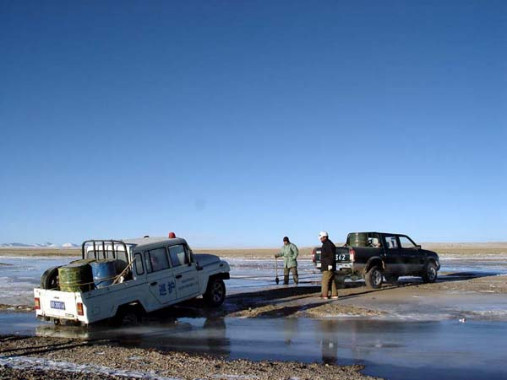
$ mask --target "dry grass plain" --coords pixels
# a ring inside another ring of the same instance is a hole
[[[507,242],[491,242],[461,243],[422,243],[422,247],[436,252],[441,255],[448,256],[467,256],[481,254],[494,255],[507,254]],[[208,253],[215,254],[221,257],[226,258],[263,259],[271,259],[275,253],[279,252],[279,246],[272,248],[225,248],[221,249],[213,248],[195,248],[194,253]],[[81,252],[81,248],[0,248],[0,256],[60,256],[65,257],[80,256]],[[313,247],[300,247],[300,258],[310,258]],[[337,243],[338,246],[344,243]]]
[[[507,254],[507,242],[489,242],[485,243],[423,243],[422,248],[434,251],[441,255],[448,256],[467,256],[481,254],[493,255],[502,254]],[[275,253],[279,252],[279,248],[266,248],[262,249],[256,248],[247,249],[246,247],[241,249],[193,249],[197,253],[204,252],[218,255],[225,258],[265,259],[271,259]],[[310,258],[313,247],[299,247],[300,258]],[[343,243],[336,243],[337,245],[343,245]]]
[[[54,256],[71,257],[78,256],[82,253],[80,248],[65,249],[61,248],[5,248],[1,247],[0,250],[0,256],[30,256],[28,257],[37,256]]]

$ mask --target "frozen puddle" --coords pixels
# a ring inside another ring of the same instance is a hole
[[[53,326],[36,322],[32,314],[1,313],[0,326],[9,325],[12,332],[19,331],[25,334],[92,340],[97,339],[106,339],[112,344],[127,346],[219,355],[229,359],[272,360],[327,363],[343,365],[362,364],[366,366],[364,373],[391,379],[423,379],[434,378],[457,379],[470,378],[479,379],[507,378],[507,367],[504,362],[507,349],[507,323],[503,322],[445,320],[441,321],[411,322],[372,320],[365,319],[321,320],[285,318],[275,319],[247,319],[227,318],[223,319],[183,318],[174,321],[149,323],[140,328],[107,329],[95,328],[89,329]],[[7,333],[6,329],[0,327],[0,333]]]

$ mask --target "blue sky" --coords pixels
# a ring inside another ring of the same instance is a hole
[[[417,241],[506,241],[506,208],[507,3],[503,1],[185,1],[2,1],[0,8],[0,242],[75,242],[91,238],[114,238],[163,235],[172,230],[195,246],[278,246],[286,234],[299,246],[318,244],[317,233],[326,229],[334,241],[342,241],[349,231],[376,230],[407,233]]]

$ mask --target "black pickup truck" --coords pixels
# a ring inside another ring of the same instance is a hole
[[[384,280],[395,284],[400,276],[420,276],[424,282],[430,283],[436,281],[438,271],[440,267],[438,254],[432,251],[422,249],[420,245],[415,244],[413,240],[406,235],[392,233],[372,232],[357,232],[348,234],[346,244],[336,248],[335,258],[337,276],[343,280],[346,276],[354,279],[363,278],[369,288],[380,288]],[[320,247],[314,249],[312,255],[315,266],[320,269]]]

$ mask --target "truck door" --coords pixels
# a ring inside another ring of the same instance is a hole
[[[422,270],[424,266],[425,260],[424,256],[416,245],[411,239],[406,236],[400,236],[399,237],[400,245],[405,262],[408,263],[409,272],[412,274],[416,274]]]
[[[182,244],[169,246],[169,255],[175,279],[176,291],[178,299],[188,299],[199,295],[199,278],[196,264],[192,257],[188,248]]]
[[[386,265],[390,273],[398,275],[404,275],[407,271],[407,267],[404,262],[402,252],[399,245],[398,239],[396,235],[384,235],[384,248],[386,256]]]
[[[165,246],[153,249],[144,252],[145,266],[147,271],[146,278],[149,291],[154,298],[162,305],[170,304],[177,300],[176,283],[174,274],[170,267],[167,252]]]

